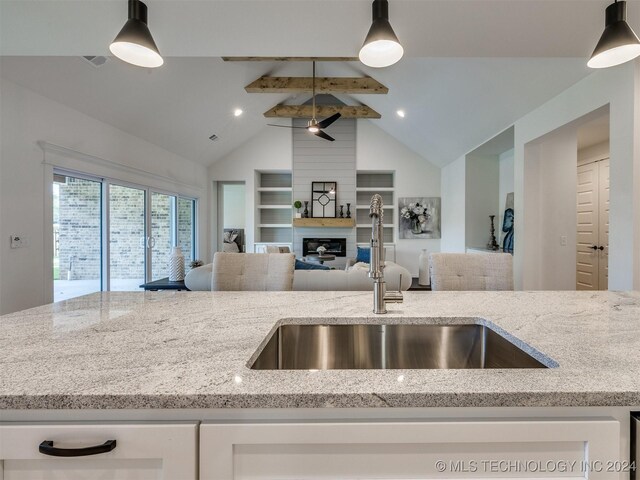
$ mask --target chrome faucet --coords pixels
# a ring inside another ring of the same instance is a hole
[[[387,313],[386,302],[402,303],[403,299],[401,291],[402,276],[400,276],[399,282],[399,291],[387,293],[384,279],[385,257],[385,252],[383,234],[383,202],[382,197],[378,194],[374,194],[371,200],[369,217],[372,219],[372,230],[370,262],[370,267],[368,276],[374,280],[374,305],[373,312],[376,314],[383,314]]]

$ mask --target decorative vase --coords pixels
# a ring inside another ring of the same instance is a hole
[[[302,215],[299,211],[295,213],[295,218],[302,218]]]
[[[303,214],[303,218],[309,218],[308,201],[304,201],[305,208],[304,209]]]
[[[347,207],[346,218],[351,218],[350,203],[346,203]]]
[[[418,281],[419,285],[426,286],[430,284],[429,277],[428,254],[428,249],[423,249],[419,257],[419,277]]]
[[[184,257],[181,251],[181,247],[173,247],[169,262],[169,281],[180,281],[184,280],[185,274],[185,270]]]
[[[411,230],[413,234],[421,234],[422,232],[422,227],[418,218],[417,217],[411,219]]]
[[[340,205],[340,209],[339,216],[340,218],[344,218],[344,205]]]

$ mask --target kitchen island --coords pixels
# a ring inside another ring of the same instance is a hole
[[[102,428],[127,437],[119,428],[146,427],[157,443],[165,437],[153,428],[176,428],[166,438],[187,438],[178,443],[193,454],[181,452],[182,461],[161,457],[164,467],[184,478],[216,479],[294,476],[298,478],[372,478],[456,476],[461,478],[522,476],[523,471],[493,471],[487,464],[467,473],[470,460],[525,460],[622,462],[607,469],[590,468],[589,478],[620,478],[628,474],[630,413],[640,405],[640,343],[635,334],[640,328],[640,294],[636,292],[469,292],[405,293],[405,303],[390,305],[388,315],[373,315],[371,292],[166,292],[95,294],[0,317],[0,422],[0,458],[10,465],[11,448],[25,437],[29,443],[55,428],[90,429],[93,435]],[[253,370],[249,368],[277,326],[288,323],[334,324],[355,323],[485,323],[547,367],[527,369],[334,370]],[[586,478],[585,470],[572,468],[561,476]],[[560,471],[538,470],[528,477],[552,477]],[[100,458],[118,457],[120,446]],[[24,434],[25,422],[39,422]],[[72,428],[57,422],[85,422]],[[434,462],[445,461],[444,470]]]

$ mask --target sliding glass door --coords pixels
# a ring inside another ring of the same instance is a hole
[[[140,291],[140,284],[168,277],[171,251],[173,246],[181,247],[187,265],[195,258],[196,212],[196,200],[135,185],[125,185],[103,179],[83,178],[66,175],[61,172],[55,172],[53,194],[54,216],[53,234],[54,248],[54,302],[98,291]]]
[[[109,223],[108,239],[109,247],[109,291],[129,291],[136,290],[146,281],[146,191],[142,189],[110,184],[108,209]]]
[[[102,253],[101,243],[102,227],[101,207],[102,203],[102,185],[100,179],[92,179],[56,174],[53,183],[53,236],[54,248],[53,267],[54,301],[59,301],[99,291],[102,289],[101,273]]]

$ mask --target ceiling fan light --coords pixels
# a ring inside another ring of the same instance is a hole
[[[404,50],[388,20],[388,4],[387,0],[374,0],[372,5],[373,15],[373,21],[359,54],[359,58],[362,63],[368,66],[376,68],[386,67],[394,64],[400,60],[404,54]]]
[[[317,125],[312,125],[307,127],[307,130],[312,133],[316,133],[320,131],[320,130]]]
[[[640,56],[640,40],[631,28],[626,22],[626,1],[620,1],[612,4],[607,7],[605,13],[605,29],[590,59],[587,64],[589,68],[606,68],[622,64]]]
[[[149,68],[154,68],[163,65],[164,61],[154,41],[147,24],[147,8],[145,4],[138,0],[129,0],[129,19],[109,47],[110,51],[117,57],[126,62],[134,65]]]

